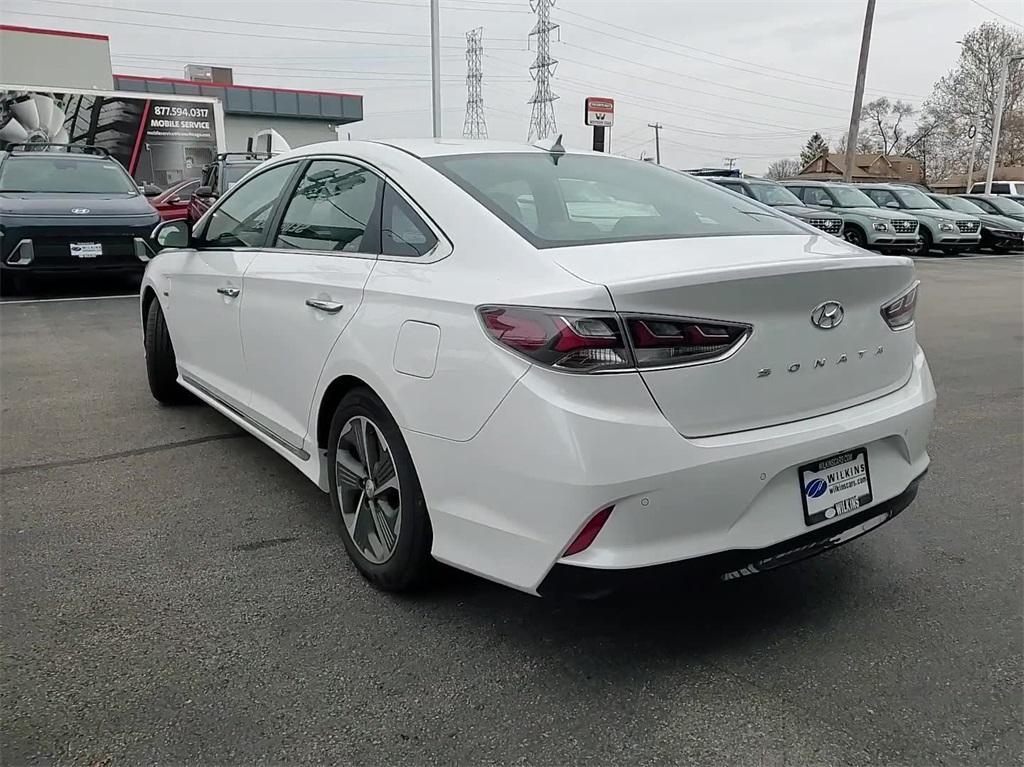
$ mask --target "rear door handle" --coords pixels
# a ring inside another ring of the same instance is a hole
[[[228,297],[233,298],[237,297],[240,293],[240,289],[231,287],[221,287],[217,289],[217,293]]]
[[[306,305],[317,310],[330,314],[336,314],[344,308],[342,303],[335,302],[324,300],[310,298],[305,301]]]

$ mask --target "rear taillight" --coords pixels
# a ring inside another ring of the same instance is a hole
[[[535,362],[568,372],[591,373],[626,369],[671,366],[711,361],[727,356],[737,349],[752,331],[749,325],[708,320],[657,316],[619,315],[612,313],[584,313],[524,307],[484,306],[479,311],[484,327],[494,340]]]
[[[881,307],[881,314],[888,326],[893,330],[901,330],[909,327],[913,324],[918,294],[919,282],[915,282],[909,289],[893,300]]]
[[[580,314],[520,307],[504,307],[486,306],[479,310],[484,327],[497,342],[539,363],[562,370],[586,373],[631,367],[631,363],[617,317],[611,314]]]
[[[717,359],[734,351],[749,334],[752,329],[747,325],[701,320],[665,317],[648,317],[626,316],[626,320],[637,366],[643,368],[686,364]]]

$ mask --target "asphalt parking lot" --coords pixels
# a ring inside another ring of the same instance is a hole
[[[893,523],[843,548],[778,572],[713,588],[674,583],[645,598],[578,604],[537,599],[451,572],[429,593],[401,599],[372,591],[347,562],[324,496],[268,449],[206,407],[162,408],[147,393],[136,302],[125,298],[0,305],[0,448],[3,764],[105,764],[400,763],[860,765],[1019,765],[1024,750],[1022,592],[1022,377],[1024,373],[1024,261],[1020,258],[923,261],[919,337],[929,356],[940,399],[931,445],[933,465],[916,503]]]

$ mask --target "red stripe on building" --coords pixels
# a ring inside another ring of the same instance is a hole
[[[95,40],[105,41],[109,41],[108,35],[77,32],[20,26],[0,24],[0,31],[6,31],[27,33]]]

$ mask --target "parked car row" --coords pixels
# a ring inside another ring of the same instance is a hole
[[[1024,247],[1024,206],[1007,195],[970,194],[954,196],[929,193],[913,185],[883,183],[854,185],[836,181],[796,180],[777,182],[761,179],[719,176],[709,177],[709,181],[773,207],[832,235],[839,236],[860,247],[890,253],[925,255],[935,250],[951,255],[987,248],[997,252],[1010,252]]]

